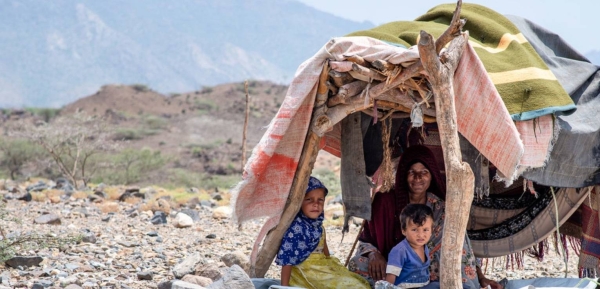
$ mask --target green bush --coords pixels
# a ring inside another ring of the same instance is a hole
[[[144,135],[141,130],[132,128],[122,128],[117,130],[113,135],[113,139],[122,141],[127,140],[136,140],[141,139],[145,136]]]
[[[135,91],[140,92],[147,92],[152,90],[146,85],[142,84],[141,84],[132,84],[131,86]]]
[[[169,180],[168,183],[162,184],[160,185],[167,188],[188,187],[194,187],[207,190],[208,191],[213,190],[216,188],[220,190],[229,190],[241,180],[241,175],[211,175],[204,173],[200,173],[179,168],[175,168],[168,171]]]
[[[168,122],[163,117],[152,115],[145,115],[142,119],[144,127],[147,128],[154,130],[159,130],[163,129],[167,126]]]
[[[103,182],[111,184],[123,184],[127,185],[147,180],[150,173],[162,168],[168,160],[160,151],[155,151],[147,148],[141,149],[127,148],[114,155],[104,157],[109,160],[110,166],[106,166],[106,168],[98,177],[94,179],[94,182]]]
[[[20,174],[23,167],[29,162],[44,156],[44,151],[40,146],[30,141],[22,139],[16,139],[12,140],[6,139],[0,139],[0,170],[4,168],[13,180]]]
[[[25,110],[36,116],[40,117],[47,123],[59,114],[61,110],[60,109],[52,108],[26,108]]]
[[[328,169],[322,168],[313,171],[312,175],[320,180],[327,187],[328,191],[328,195],[335,196],[341,194],[341,185],[339,177],[335,173]]]

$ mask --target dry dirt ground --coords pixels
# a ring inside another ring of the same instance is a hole
[[[208,266],[218,267],[222,271],[228,268],[221,259],[224,255],[236,252],[249,256],[258,231],[262,225],[262,219],[245,223],[240,231],[228,215],[228,206],[219,207],[214,199],[187,207],[198,213],[198,218],[190,227],[176,228],[174,214],[183,208],[174,204],[158,208],[151,206],[148,200],[133,200],[121,201],[101,198],[91,201],[88,193],[77,193],[68,199],[46,191],[46,199],[37,193],[36,201],[7,200],[6,207],[9,216],[20,219],[21,223],[2,221],[2,230],[11,236],[32,232],[62,236],[83,234],[94,236],[93,240],[69,245],[60,250],[56,249],[29,250],[21,254],[44,258],[39,266],[14,268],[0,264],[1,285],[11,288],[31,288],[35,283],[44,284],[51,288],[58,288],[73,284],[85,288],[156,288],[159,282],[173,278],[172,268],[190,255],[198,251]],[[563,277],[565,265],[562,258],[551,251],[542,262],[527,257],[523,268],[507,268],[503,258],[484,261],[487,276],[494,279],[506,278],[511,279],[545,277]],[[340,205],[330,204],[326,210],[326,227],[329,247],[333,255],[345,262],[360,227],[351,224],[349,233],[342,238],[340,220],[334,220],[332,215],[339,214]],[[168,211],[167,224],[151,224],[153,209]],[[60,224],[39,224],[34,221],[44,214],[55,214],[60,220]],[[568,277],[576,277],[576,258],[572,252],[568,265]],[[273,264],[265,277],[278,278],[280,268]],[[149,276],[152,280],[140,280],[141,276]],[[222,193],[221,198],[228,199],[227,193]],[[3,195],[11,194],[4,190],[0,190]]]

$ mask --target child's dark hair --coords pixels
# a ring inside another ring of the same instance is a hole
[[[422,204],[408,204],[402,211],[400,217],[401,226],[402,230],[406,230],[409,218],[415,224],[421,227],[426,220],[427,216],[428,217],[433,219],[433,212],[431,208],[426,205]]]

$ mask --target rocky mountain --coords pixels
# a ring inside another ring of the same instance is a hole
[[[59,107],[98,90],[101,85],[113,83],[143,84],[163,93],[190,91],[217,84],[252,79],[269,80],[278,83],[285,83],[291,79],[300,63],[311,56],[331,38],[374,26],[370,22],[359,23],[336,17],[292,0],[182,0],[174,1],[140,0],[119,1],[69,0],[44,1],[24,0],[0,0],[0,69],[0,107]]]

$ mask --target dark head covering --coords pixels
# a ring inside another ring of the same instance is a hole
[[[407,181],[407,175],[408,171],[412,165],[418,162],[422,163],[430,172],[432,176],[430,186],[426,191],[434,194],[442,199],[445,199],[445,184],[433,153],[426,147],[422,145],[415,145],[406,149],[401,156],[397,170],[395,188],[386,193],[377,193],[374,198],[372,205],[372,214],[371,221],[368,221],[359,239],[364,242],[367,242],[375,246],[383,255],[387,259],[389,253],[394,246],[405,238],[402,234],[399,220],[399,216],[402,210],[409,203],[409,189]]]
[[[328,193],[328,190],[323,184],[320,180],[312,176],[310,176],[307,188],[305,192],[305,194],[315,189],[321,188],[324,189],[325,195],[325,197]]]

